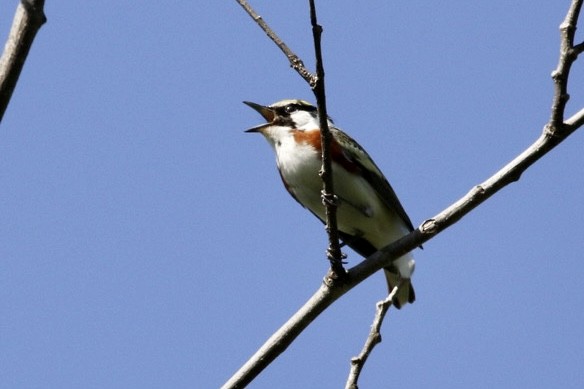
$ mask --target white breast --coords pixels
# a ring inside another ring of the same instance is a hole
[[[346,172],[340,165],[333,163],[333,182],[335,193],[340,200],[337,216],[339,228],[344,232],[354,235],[362,235],[376,247],[380,248],[407,233],[407,229],[393,211],[389,210],[366,180],[358,176]],[[321,153],[308,144],[295,144],[293,137],[281,139],[275,146],[278,167],[289,189],[300,202],[323,220],[326,216],[321,200],[322,181],[318,173],[321,167]]]

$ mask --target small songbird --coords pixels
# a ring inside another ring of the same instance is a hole
[[[380,170],[363,148],[349,136],[335,126],[329,117],[328,123],[332,136],[330,148],[332,164],[334,192],[338,199],[337,218],[338,229],[342,241],[362,256],[367,257],[413,230],[413,225],[391,186]],[[321,164],[321,138],[319,120],[316,107],[303,100],[282,100],[266,107],[249,101],[244,103],[260,113],[267,122],[246,130],[250,133],[260,132],[275,151],[278,170],[285,187],[294,199],[324,222],[325,218],[325,210],[321,199],[322,181],[319,175]],[[413,256],[409,253],[394,261],[393,265],[384,269],[390,292],[401,280],[401,284],[393,302],[398,309],[407,303],[413,303],[415,299],[414,290],[410,280],[415,266]]]

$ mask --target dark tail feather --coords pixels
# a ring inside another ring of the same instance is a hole
[[[386,277],[389,292],[391,292],[395,286],[399,284],[401,279],[401,285],[393,299],[393,304],[397,309],[401,309],[401,307],[408,303],[412,304],[415,300],[415,294],[413,286],[410,279],[402,279],[396,269],[391,269],[385,268],[384,270]]]

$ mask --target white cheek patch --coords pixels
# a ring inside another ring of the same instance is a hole
[[[319,128],[319,124],[317,118],[309,112],[303,111],[299,111],[293,114],[293,120],[296,128],[302,130],[314,130],[315,128]]]

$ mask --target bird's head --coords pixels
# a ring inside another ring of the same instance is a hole
[[[251,128],[245,131],[250,133],[257,132],[262,133],[267,139],[282,136],[281,132],[288,132],[291,130],[319,130],[319,124],[317,112],[317,108],[311,104],[303,100],[293,99],[286,99],[267,106],[262,105],[246,101],[244,103],[260,113],[267,122]]]

